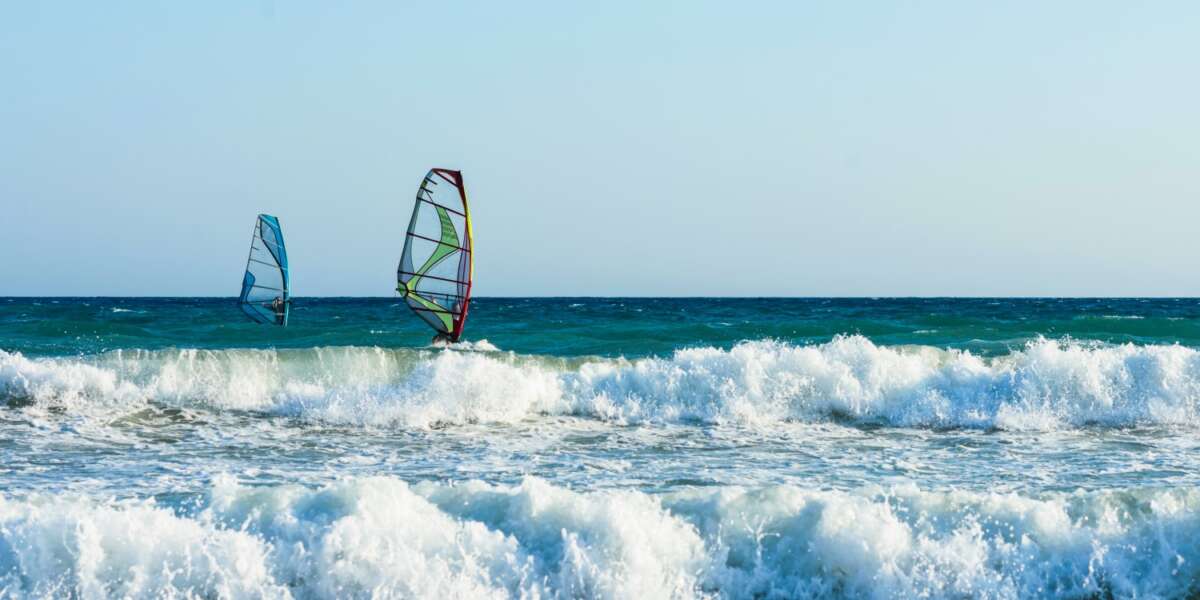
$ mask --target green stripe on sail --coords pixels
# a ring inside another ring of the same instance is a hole
[[[445,326],[447,333],[453,331],[453,325],[452,316],[446,312],[446,308],[442,307],[436,303],[423,297],[416,293],[410,292],[408,298],[414,299],[425,307],[429,309],[442,321]]]
[[[445,325],[447,332],[453,331],[454,327],[451,315],[446,314],[447,309],[432,301],[422,297],[416,292],[416,286],[429,270],[458,250],[461,244],[455,227],[447,210],[439,206],[435,206],[441,227],[441,238],[436,249],[405,285],[409,292],[408,296],[414,298],[417,302],[434,311]]]
[[[408,282],[409,289],[414,289],[418,282],[428,271],[457,250],[460,245],[456,229],[447,211],[443,208],[437,207],[437,212],[441,225],[441,239],[436,249],[420,268],[416,270],[416,274]]]

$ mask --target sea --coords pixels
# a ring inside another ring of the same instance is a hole
[[[1200,305],[1197,299],[693,298],[483,298],[474,299],[462,343],[431,347],[432,332],[396,298],[297,298],[287,328],[250,323],[230,298],[0,298],[0,598],[745,598],[1195,598],[1200,596]]]

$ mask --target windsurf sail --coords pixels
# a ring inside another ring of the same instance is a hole
[[[434,168],[427,173],[419,188],[406,236],[397,275],[398,281],[397,291],[402,294],[408,306],[438,333],[456,342],[462,334],[469,306],[473,272],[471,219],[461,172],[447,169]]]
[[[260,214],[256,221],[251,241],[250,250],[238,305],[245,314],[258,323],[286,326],[291,306],[288,263],[283,237],[278,219],[272,215]]]

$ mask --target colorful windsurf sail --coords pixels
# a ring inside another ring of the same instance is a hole
[[[408,306],[440,335],[457,342],[462,333],[469,307],[473,270],[471,219],[461,172],[447,169],[433,168],[424,178],[417,193],[397,273],[398,282],[397,291],[402,294]]]
[[[238,305],[245,314],[258,323],[286,326],[291,306],[288,264],[287,256],[281,229],[277,218],[271,215],[259,214],[253,232],[247,264]]]

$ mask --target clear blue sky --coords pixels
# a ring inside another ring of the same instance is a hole
[[[0,295],[235,295],[255,213],[278,214],[289,244],[296,295],[388,295],[416,184],[430,165],[463,169],[475,211],[478,295],[1200,295],[1200,2],[851,2],[357,3],[232,2],[6,2],[0,9]]]

